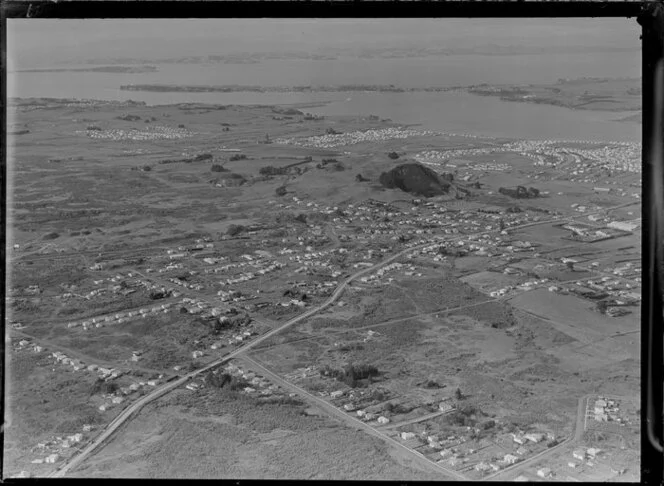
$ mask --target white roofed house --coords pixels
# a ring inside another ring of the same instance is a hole
[[[512,454],[506,454],[503,459],[503,462],[506,464],[512,464],[516,463],[519,459],[518,457]]]
[[[522,445],[526,443],[527,441],[527,439],[522,435],[511,434],[515,443]]]
[[[524,435],[524,438],[534,443],[537,443],[541,442],[544,438],[544,434],[540,433],[529,433]]]
[[[444,401],[439,403],[439,410],[443,412],[447,412],[446,411],[452,410],[453,406],[451,404]]]
[[[572,456],[574,459],[578,459],[579,461],[583,461],[586,457],[586,452],[582,449],[574,449],[576,450],[572,451]]]

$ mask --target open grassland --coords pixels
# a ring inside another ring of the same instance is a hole
[[[225,396],[221,391],[206,390],[198,392],[177,392],[142,411],[136,426],[122,430],[103,450],[75,473],[72,477],[121,477],[222,479],[329,479],[362,480],[437,480],[437,474],[422,471],[390,451],[382,441],[346,427],[330,419],[305,412],[306,406],[294,404],[264,404],[243,395]],[[194,457],[197,465],[194,470],[190,466]]]

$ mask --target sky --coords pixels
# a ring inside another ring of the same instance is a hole
[[[327,48],[428,47],[451,48],[488,45],[566,46],[570,48],[596,46],[640,49],[640,28],[634,19],[121,19],[65,19],[8,19],[7,24],[7,54],[10,69],[26,68],[116,57],[158,58],[245,52],[315,51]]]

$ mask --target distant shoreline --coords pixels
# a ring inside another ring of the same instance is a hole
[[[504,101],[552,105],[571,109],[610,112],[635,112],[641,110],[640,80],[636,78],[582,78],[578,79],[560,79],[557,83],[549,85],[492,85],[486,84],[463,86],[437,87],[401,87],[393,85],[323,85],[285,86],[233,85],[201,85],[141,84],[123,85],[119,88],[124,91],[134,91],[168,93],[230,93],[243,92],[266,93],[323,93],[336,92],[343,93],[360,92],[391,93],[446,92],[463,91],[474,95],[496,97]],[[617,121],[635,121],[638,115],[632,115]]]
[[[209,85],[134,84],[130,85],[122,85],[120,89],[126,91],[169,92],[179,92],[196,93],[219,92],[225,93],[240,92],[273,93],[304,93],[327,92],[381,92],[396,93],[419,92],[438,92],[459,91],[469,88],[463,86],[441,87],[399,87],[392,85],[324,85],[314,86],[310,85],[298,86],[270,86],[248,85]]]
[[[26,69],[11,71],[15,73],[48,73],[71,72],[88,72],[107,73],[130,74],[152,73],[160,71],[156,66],[146,65],[144,66],[102,66],[94,67],[72,68],[44,68]]]

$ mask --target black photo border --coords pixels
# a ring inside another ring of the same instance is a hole
[[[6,19],[49,18],[77,19],[94,18],[149,18],[153,19],[188,18],[468,18],[537,18],[612,17],[640,23],[642,30],[642,287],[641,330],[641,484],[663,485],[662,429],[663,379],[662,349],[664,345],[662,302],[664,263],[664,1],[544,1],[528,0],[484,1],[463,0],[437,1],[370,1],[281,1],[193,1],[113,1],[40,1],[0,1],[0,136],[0,197],[2,201],[2,231],[0,237],[1,278],[4,285],[7,273],[6,245],[7,169],[6,131],[7,121],[6,64]],[[6,343],[3,338],[0,350],[3,362],[0,389],[3,398],[2,409],[6,411],[5,382]],[[6,325],[5,300],[6,294],[3,290],[3,303],[0,307],[3,329]],[[0,456],[0,470],[3,464]]]

